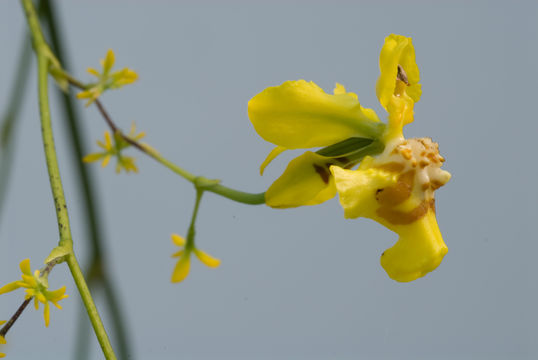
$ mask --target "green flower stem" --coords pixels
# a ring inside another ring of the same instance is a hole
[[[217,183],[214,183],[206,187],[204,190],[220,195],[234,201],[246,204],[254,205],[263,204],[265,203],[265,193],[247,193],[224,186]],[[143,149],[142,151],[169,169],[194,184],[197,180],[199,181],[199,177],[194,175],[168,160],[158,153],[154,151],[150,151]]]
[[[74,253],[72,252],[67,258],[67,262],[76,285],[80,294],[98,340],[104,355],[107,360],[115,360],[116,356],[114,352],[107,334],[97,309],[93,301],[92,297]]]
[[[99,99],[96,99],[94,102],[105,121],[113,133],[119,133],[124,140],[139,150],[148,155],[163,165],[192,183],[199,177],[187,171],[165,158],[161,155],[127,136],[117,127]],[[265,193],[249,193],[229,188],[220,184],[216,184],[204,189],[234,201],[251,205],[265,204]],[[84,90],[87,86],[70,75],[66,72],[62,72],[61,76],[65,78],[71,85]]]
[[[207,180],[206,183],[210,184],[203,189],[205,190],[220,195],[234,201],[251,205],[265,204],[265,193],[259,193],[255,194],[240,191],[218,184],[218,181],[209,180],[195,175],[185,170],[167,159],[154,150],[128,137],[117,127],[99,99],[95,99],[95,104],[113,133],[119,133],[124,140],[136,148],[154,159],[177,174],[194,184],[202,179]],[[80,88],[86,88],[83,84],[69,77],[68,81],[73,85]]]
[[[112,337],[116,340],[115,345],[118,357],[122,359],[134,359],[134,354],[129,354],[130,344],[125,318],[117,292],[117,288],[112,284],[106,258],[106,252],[103,246],[104,238],[97,208],[96,186],[88,171],[88,167],[82,160],[87,148],[82,132],[79,113],[74,103],[73,92],[63,93],[58,88],[58,92],[63,102],[63,116],[68,132],[67,138],[71,141],[72,157],[78,176],[79,190],[83,199],[83,207],[85,211],[84,218],[86,222],[88,238],[91,250],[88,256],[89,264],[84,273],[91,292],[100,287],[104,290],[102,294],[110,313]],[[67,68],[66,61],[66,51],[60,35],[58,18],[54,0],[41,0],[42,9],[42,16],[46,23],[52,49],[60,62],[63,68]],[[88,345],[87,337],[89,325],[85,314],[80,311],[77,341],[75,348],[75,358],[89,357],[89,351],[82,348]]]
[[[187,235],[187,242],[185,246],[185,249],[192,250],[194,247],[195,229],[195,225],[199,207],[204,190],[199,188],[196,188],[196,196],[195,203],[192,215],[190,224]]]
[[[21,0],[32,36],[33,46],[37,57],[38,69],[38,88],[42,133],[45,155],[56,211],[60,237],[59,246],[69,251],[66,257],[67,263],[87,311],[91,322],[106,359],[116,359],[115,355],[80,268],[72,247],[72,239],[66,203],[63,190],[57,158],[52,130],[48,94],[48,70],[50,62],[50,50],[44,39],[34,7],[31,0]]]

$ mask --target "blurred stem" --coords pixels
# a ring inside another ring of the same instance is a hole
[[[114,333],[117,342],[118,356],[123,359],[128,358],[129,343],[123,314],[107,271],[105,254],[102,250],[102,243],[103,237],[101,225],[97,214],[96,205],[97,198],[94,184],[86,166],[82,161],[87,147],[81,133],[79,115],[71,94],[58,91],[63,105],[63,117],[69,133],[68,136],[71,141],[72,154],[79,185],[79,189],[84,200],[84,207],[87,229],[86,233],[89,234],[90,246],[89,264],[85,272],[90,289],[96,289],[99,285],[104,287],[104,297],[111,314]],[[53,0],[43,0],[43,17],[46,22],[53,50],[64,69],[68,69],[64,46],[58,30],[58,22]],[[87,323],[83,317],[79,321],[77,340],[75,352],[77,358],[87,354],[86,347]]]
[[[95,332],[104,354],[107,359],[116,359],[115,355],[104,327],[88,288],[72,247],[72,239],[66,201],[61,180],[52,129],[48,93],[48,71],[52,54],[43,36],[37,15],[31,0],[21,0],[31,34],[35,53],[37,57],[38,73],[38,86],[39,106],[44,150],[51,188],[56,212],[60,238],[59,247],[63,247],[69,253],[65,256],[66,260]]]
[[[16,73],[10,93],[10,97],[8,101],[8,109],[2,117],[0,131],[0,216],[5,200],[5,196],[11,172],[13,156],[13,151],[15,132],[15,128],[21,107],[22,102],[26,88],[29,72],[31,56],[31,47],[28,38],[25,34],[18,59]]]

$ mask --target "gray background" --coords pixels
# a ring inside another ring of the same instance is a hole
[[[198,223],[197,245],[222,260],[222,266],[214,271],[193,260],[191,276],[182,284],[168,282],[174,263],[169,234],[186,232],[195,195],[190,184],[135,151],[141,174],[117,176],[111,166],[103,170],[95,163],[90,168],[98,186],[99,213],[106,229],[106,250],[128,322],[134,358],[145,359],[534,359],[538,354],[536,256],[537,189],[536,144],[538,5],[534,2],[398,2],[324,3],[302,2],[248,3],[190,2],[58,2],[73,74],[88,82],[87,66],[96,67],[108,48],[115,49],[118,66],[128,66],[140,73],[139,83],[106,94],[103,100],[117,122],[127,129],[133,119],[148,135],[146,139],[166,156],[196,174],[221,178],[226,185],[252,192],[264,191],[297,153],[285,154],[260,177],[257,168],[273,145],[263,141],[250,126],[246,111],[247,101],[262,89],[293,79],[312,80],[329,92],[337,81],[358,94],[361,103],[386,118],[375,96],[379,52],[385,36],[393,32],[413,37],[424,90],[413,124],[405,128],[406,137],[429,136],[438,142],[453,180],[437,192],[438,221],[449,251],[438,270],[415,282],[403,284],[390,280],[379,264],[379,255],[397,239],[394,233],[367,219],[346,220],[336,198],[320,206],[286,210],[244,206],[208,193],[204,198]],[[58,236],[40,139],[34,61],[30,86],[16,133],[16,155],[9,193],[0,224],[0,284],[19,278],[18,263],[27,256],[37,268],[55,244]],[[71,359],[80,300],[65,266],[58,266],[50,276],[51,288],[67,285],[69,296],[62,311],[52,308],[50,328],[43,327],[42,311],[27,310],[8,335],[8,359]],[[25,23],[18,1],[0,2],[0,109],[5,108]],[[77,254],[83,259],[87,248],[83,215],[55,96],[52,113]],[[93,106],[83,110],[85,131],[93,152],[106,127]],[[7,319],[21,302],[23,292],[0,296],[0,319]],[[91,358],[101,358],[96,340],[90,338]],[[106,325],[110,321],[102,301],[98,300]]]

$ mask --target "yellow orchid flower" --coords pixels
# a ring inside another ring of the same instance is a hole
[[[111,73],[111,70],[115,62],[115,56],[113,51],[109,49],[104,59],[100,59],[100,63],[103,69],[101,73],[94,68],[89,67],[86,72],[98,78],[98,82],[97,83],[89,85],[85,90],[77,94],[77,99],[88,99],[88,102],[84,105],[88,106],[93,102],[107,89],[116,89],[128,84],[135,82],[138,78],[138,76],[136,72],[128,68],[117,71]]]
[[[19,288],[26,288],[26,292],[25,299],[34,298],[34,304],[37,311],[39,308],[39,302],[44,303],[44,314],[45,326],[48,327],[50,320],[50,308],[49,301],[59,309],[63,308],[57,303],[69,296],[65,294],[65,286],[59,289],[52,291],[48,291],[48,282],[46,277],[41,277],[38,269],[32,275],[29,258],[20,262],[20,267],[22,274],[22,280],[9,283],[0,288],[0,295],[9,292],[13,291]]]
[[[333,95],[327,94],[315,83],[299,80],[286,82],[279,86],[267,88],[249,101],[248,108],[249,117],[255,129],[262,138],[277,145],[261,165],[260,172],[279,154],[288,149],[303,149],[333,146],[349,139],[358,139],[354,145],[334,154],[308,152],[294,159],[281,176],[266,192],[266,204],[273,207],[282,208],[319,204],[335,196],[336,192],[329,168],[332,164],[347,167],[355,165],[358,161],[356,152],[372,142],[360,140],[376,138],[383,132],[384,126],[372,109],[362,108],[355,93],[346,92],[344,86],[337,84]]]
[[[188,275],[190,271],[190,255],[194,252],[195,256],[205,265],[212,268],[217,268],[220,264],[220,259],[215,258],[194,246],[194,243],[190,244],[185,238],[177,234],[172,234],[171,237],[172,242],[181,249],[172,255],[172,257],[180,257],[173,271],[170,281],[174,283],[183,281]]]
[[[315,152],[307,152],[291,161],[281,177],[276,180],[266,192],[266,204],[273,207],[287,207],[318,204],[331,198],[338,192],[346,218],[369,217],[400,235],[397,243],[382,254],[381,264],[392,279],[399,281],[411,281],[425,275],[439,265],[447,251],[436,221],[434,191],[450,179],[450,174],[440,168],[444,160],[439,154],[438,145],[428,138],[405,140],[402,128],[414,120],[414,104],[419,101],[421,94],[420,77],[411,38],[392,34],[386,38],[380,56],[380,76],[376,85],[376,93],[381,105],[388,111],[388,124],[381,123],[373,110],[364,108],[359,103],[355,94],[346,92],[344,87],[338,84],[333,95],[326,94],[316,85],[303,80],[287,82],[280,86],[266,89],[249,101],[249,117],[255,129],[262,138],[277,145],[262,164],[262,169],[282,152],[288,149],[325,147]],[[360,162],[358,170],[350,169]]]

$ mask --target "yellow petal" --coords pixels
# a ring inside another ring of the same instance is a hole
[[[410,224],[397,226],[393,229],[400,235],[398,242],[392,247],[386,250],[382,255],[380,260],[381,264],[389,276],[396,281],[405,282],[411,281],[423,276],[437,268],[448,250],[443,240],[439,230],[434,211],[430,209],[427,214],[418,220]]]
[[[336,189],[334,185],[334,180],[329,170],[330,159],[312,152],[306,152],[306,153],[294,159],[290,162],[282,175],[270,186],[265,195],[266,205],[277,208],[286,208],[307,205],[317,205],[334,197],[336,193]]]
[[[6,344],[6,341],[4,337],[2,336],[0,336],[0,344]],[[6,355],[4,353],[0,353],[0,358],[4,358]]]
[[[334,95],[326,94],[316,83],[301,80],[297,81],[288,81],[279,86],[268,88],[255,96],[249,101],[248,108],[249,117],[255,129],[262,138],[277,145],[290,149],[327,146],[354,136],[370,137],[377,136],[382,129],[382,125],[377,118],[368,117],[372,112],[365,113],[359,103],[354,97],[347,94]]]
[[[3,294],[13,291],[21,287],[21,286],[19,281],[15,281],[7,284],[4,286],[0,288],[0,295]]]
[[[84,91],[77,93],[76,97],[79,99],[92,98],[93,94],[90,90],[85,90],[87,91]]]
[[[183,255],[184,251],[185,250],[181,250],[177,251],[178,252],[172,254],[171,257],[181,257]]]
[[[205,265],[209,267],[214,268],[218,267],[220,264],[220,260],[216,258],[215,258],[203,251],[196,248],[195,247],[194,252],[198,259]]]
[[[185,246],[186,242],[186,239],[183,237],[177,234],[172,234],[171,237],[172,242],[176,245],[180,247]]]
[[[106,167],[108,164],[111,158],[111,155],[109,154],[107,155],[103,158],[103,160],[101,164],[102,168]]]
[[[134,121],[132,121],[129,133],[129,137],[134,137],[136,132],[136,125]]]
[[[91,67],[88,67],[87,70],[88,73],[95,76],[99,78],[100,77],[100,73],[95,69]]]
[[[286,150],[286,148],[285,147],[277,146],[271,151],[263,162],[260,166],[260,175],[263,175],[264,171],[267,166],[271,162],[278,156]]]
[[[103,153],[92,153],[87,155],[81,160],[84,162],[94,162],[99,160],[104,156]]]
[[[65,294],[66,288],[65,286],[53,291],[48,291],[47,294],[46,298],[50,301],[56,302],[68,297],[69,296]]]
[[[104,135],[105,141],[105,147],[108,151],[109,150],[112,148],[112,143],[111,136],[109,131],[105,131]]]
[[[138,173],[138,169],[136,165],[135,164],[135,159],[132,157],[123,156],[121,159],[121,162],[123,167],[126,171],[127,172],[134,171],[132,172]]]
[[[190,254],[186,253],[179,260],[176,265],[174,269],[172,274],[171,281],[172,282],[174,283],[183,281],[188,275],[190,270]]]
[[[103,62],[102,60],[103,73],[108,73],[113,66],[115,62],[115,57],[114,52],[110,49],[109,49],[104,60]]]
[[[6,344],[6,341],[4,337],[2,336],[0,336],[0,345],[2,345]],[[4,353],[0,353],[0,358],[6,357]],[[0,325],[1,325],[7,321],[0,321]]]
[[[32,276],[32,274],[30,264],[30,259],[23,259],[19,265],[21,272],[26,275]]]
[[[352,97],[353,99],[358,100],[358,98],[357,94],[351,92],[347,92],[345,88],[342,84],[336,83],[335,87],[333,91],[334,95],[347,95]],[[370,110],[372,109],[367,109]]]
[[[127,68],[125,68],[112,74],[111,76],[113,80],[112,87],[114,88],[118,88],[128,84],[130,84],[134,82],[138,79],[138,74],[132,70]]]
[[[47,300],[43,293],[39,292],[38,291],[35,295],[36,299],[40,302],[43,303],[47,303]]]
[[[134,135],[134,140],[138,141],[139,140],[145,137],[146,135],[147,134],[143,131],[141,132],[135,136]]]
[[[22,278],[22,282],[18,282],[21,287],[27,287],[27,288],[31,287],[35,287],[37,286],[37,282],[33,275],[27,275],[23,274],[21,276]]]
[[[411,38],[409,38],[399,35],[392,34],[386,38],[380,54],[380,59],[379,64],[381,73],[376,85],[376,93],[379,100],[383,107],[388,111],[389,102],[395,91],[398,71],[398,65],[401,65],[406,74],[409,85],[406,86],[405,93],[415,102],[419,101],[421,93],[421,85],[418,83],[420,79],[418,67],[415,60],[415,53]]]
[[[123,80],[129,83],[131,83],[137,80],[138,78],[138,74],[133,70],[128,68],[124,68],[122,74]]]
[[[334,177],[337,191],[338,191],[340,202],[344,210],[344,214],[345,218],[350,218],[365,217],[376,218],[375,211],[379,206],[376,199],[376,194],[377,190],[391,185],[396,183],[397,178],[396,174],[378,169],[374,168],[370,168],[353,170],[347,170],[332,165],[330,169]],[[368,157],[363,160],[364,164],[370,162],[372,158]]]

